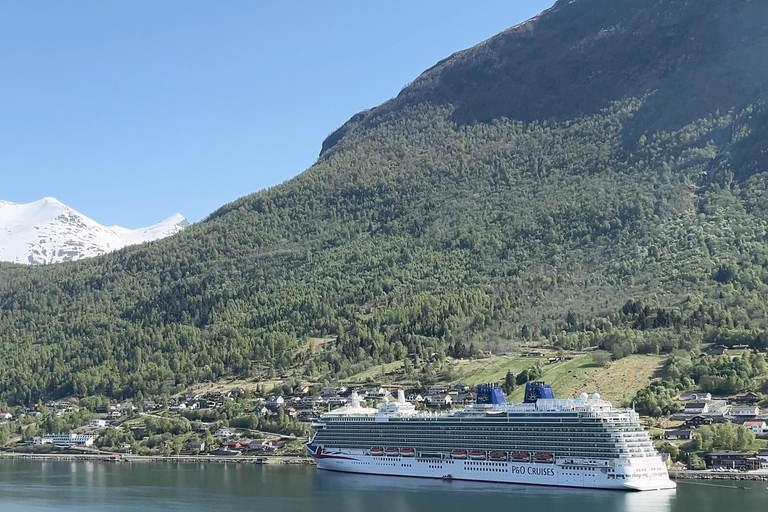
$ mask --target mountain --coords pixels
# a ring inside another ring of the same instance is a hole
[[[160,239],[175,234],[189,225],[184,217],[177,214],[152,226],[132,230],[117,226],[105,227],[53,198],[47,197],[40,200],[25,204],[17,204],[6,201],[0,201],[0,261],[37,265],[71,261],[100,255],[128,246]]]
[[[32,268],[0,266],[0,397],[15,403],[51,396],[104,394],[115,397],[162,394],[198,382],[232,376],[268,378],[283,374],[321,382],[345,377],[375,365],[419,355],[413,379],[424,383],[451,376],[441,362],[446,355],[465,357],[481,349],[508,350],[530,340],[568,349],[598,346],[617,359],[633,353],[667,353],[708,342],[765,345],[768,335],[768,19],[765,0],[562,0],[539,16],[435,64],[388,102],[357,114],[325,141],[318,162],[294,179],[221,207],[204,220],[165,240],[67,264]]]

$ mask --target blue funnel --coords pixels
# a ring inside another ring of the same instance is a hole
[[[534,403],[539,399],[555,399],[554,394],[551,387],[543,382],[528,382],[526,385],[524,403]]]
[[[504,395],[501,389],[497,385],[487,384],[480,384],[477,388],[477,395],[476,404],[484,404],[501,405],[506,403]]]

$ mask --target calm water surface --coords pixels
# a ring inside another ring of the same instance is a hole
[[[676,491],[625,493],[613,491],[577,490],[494,484],[338,474],[302,467],[207,464],[185,464],[5,461],[0,461],[0,511],[26,512],[51,511],[183,511],[187,512],[244,511],[414,512],[419,511],[464,512],[524,510],[528,512],[547,511],[589,512],[598,511],[661,512],[768,511],[768,484],[764,482],[680,482]]]

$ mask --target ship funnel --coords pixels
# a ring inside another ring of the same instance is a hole
[[[404,390],[400,389],[398,389],[397,394],[397,402],[400,404],[404,404],[406,403]]]
[[[506,403],[504,395],[501,389],[497,385],[491,384],[480,384],[477,388],[477,394],[476,403],[479,404],[502,405]]]
[[[542,399],[555,399],[554,394],[551,387],[543,382],[528,382],[526,385],[524,403],[536,403],[537,400]]]

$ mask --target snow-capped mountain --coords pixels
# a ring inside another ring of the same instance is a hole
[[[182,230],[190,224],[183,216],[176,214],[152,226],[132,230],[117,226],[106,227],[85,216],[51,197],[47,197],[40,200],[25,204],[16,204],[11,202],[0,200],[0,261],[28,264],[47,264],[73,260],[100,255],[130,245],[138,244],[170,236]]]

